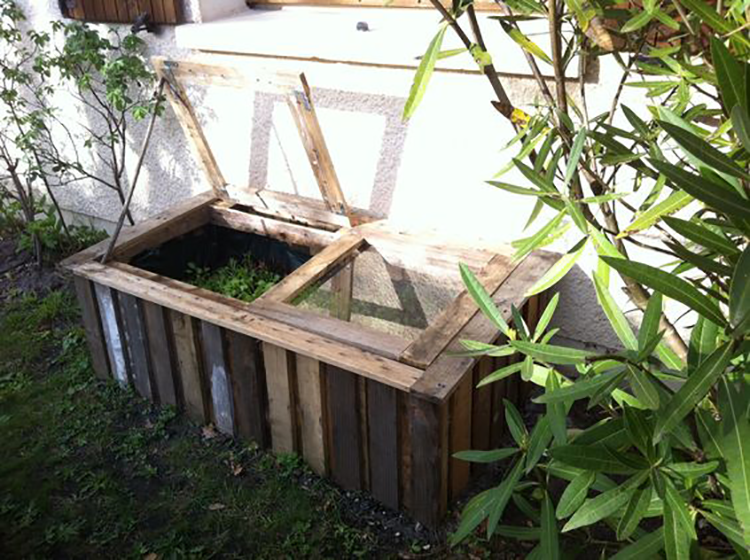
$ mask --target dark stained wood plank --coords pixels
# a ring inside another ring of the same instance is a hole
[[[493,368],[492,358],[486,357],[479,360],[474,369],[474,390],[472,398],[472,449],[481,450],[489,450],[492,418],[492,384],[480,388],[476,388],[477,384],[495,370]]]
[[[506,392],[508,384],[508,378],[491,384],[492,390],[492,417],[490,435],[491,448],[500,448],[502,440],[506,433],[505,408],[503,401],[506,397]],[[492,370],[497,370],[509,365],[509,358],[494,358]]]
[[[437,404],[412,394],[410,399],[409,408],[411,423],[411,456],[412,462],[411,467],[412,481],[411,486],[412,498],[411,511],[414,518],[425,526],[433,528],[437,526],[444,512],[447,498],[447,474],[445,466],[447,455],[447,441],[444,436],[447,422],[446,413],[446,404]]]
[[[411,417],[409,408],[410,396],[408,392],[401,391],[397,391],[398,419],[398,428],[399,434],[398,438],[399,452],[399,469],[400,473],[399,492],[400,497],[399,506],[411,512],[412,506],[412,495],[411,488],[412,484],[411,435]]]
[[[221,328],[206,321],[201,321],[201,336],[203,361],[207,385],[209,389],[212,406],[212,420],[221,433],[231,435],[235,434],[232,387],[229,380],[227,362],[225,355],[223,335]]]
[[[463,380],[450,398],[450,464],[449,468],[450,476],[450,499],[456,499],[469,481],[471,465],[469,462],[453,458],[454,453],[471,449],[473,376],[471,371],[467,371]]]
[[[93,368],[98,378],[106,380],[110,375],[106,344],[101,324],[97,302],[91,282],[75,275],[74,282],[78,300],[81,309],[83,322]]]
[[[95,284],[95,291],[110,364],[114,378],[122,385],[127,385],[129,381],[128,368],[120,326],[116,301],[114,291],[105,285]]]
[[[175,24],[180,22],[182,13],[181,6],[177,0],[162,0],[162,7],[164,15],[164,23]]]
[[[238,434],[243,437],[254,441],[263,449],[270,447],[270,438],[267,415],[266,377],[263,362],[262,349],[259,341],[232,331],[226,331],[231,380],[233,385],[235,422]]]
[[[375,499],[395,510],[399,505],[399,478],[398,395],[396,390],[388,386],[367,379],[367,390],[368,430],[370,477],[370,491]]]
[[[138,393],[145,398],[152,399],[152,394],[150,369],[145,328],[139,301],[135,296],[123,293],[118,293],[118,299],[120,307],[130,367],[131,378]]]
[[[170,311],[171,323],[180,382],[182,388],[184,405],[189,417],[198,422],[205,423],[210,416],[205,403],[202,384],[199,357],[197,349],[195,328],[191,317],[182,313]]]
[[[149,12],[151,17],[151,20],[155,23],[165,23],[165,17],[161,0],[150,0],[150,8]]]
[[[362,486],[362,464],[358,409],[358,402],[357,377],[353,374],[337,367],[328,365],[326,369],[327,395],[329,426],[331,442],[331,471],[333,480],[347,490],[360,490]]]
[[[171,327],[166,318],[164,308],[148,301],[142,300],[144,322],[146,327],[150,359],[155,391],[161,404],[177,406],[178,402],[179,387],[176,386],[173,362],[173,352],[171,346],[172,335],[170,331]]]

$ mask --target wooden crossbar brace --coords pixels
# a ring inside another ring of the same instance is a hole
[[[243,80],[233,68],[189,62],[182,62],[156,57],[152,61],[157,73],[167,84],[167,96],[176,115],[194,147],[211,186],[218,197],[227,200],[232,200],[226,189],[228,185],[219,168],[184,88],[180,82],[180,78],[195,78],[204,83],[211,83],[240,86],[247,85],[256,85],[263,89],[270,87],[284,95],[291,112],[324,202],[331,212],[348,217],[349,223],[353,224],[354,218],[344,196],[312,102],[311,91],[304,74],[299,74],[292,84],[288,75],[279,73],[269,79]]]

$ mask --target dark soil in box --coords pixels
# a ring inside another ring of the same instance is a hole
[[[139,268],[246,301],[251,301],[311,258],[308,248],[294,247],[282,242],[256,234],[242,232],[210,224],[167,242],[156,248],[145,251],[133,258],[130,264]]]

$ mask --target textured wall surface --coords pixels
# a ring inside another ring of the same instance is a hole
[[[522,232],[534,200],[496,190],[485,183],[515,155],[516,147],[502,151],[513,135],[512,127],[489,105],[492,92],[483,75],[464,72],[437,72],[419,110],[407,125],[399,118],[415,71],[408,69],[247,56],[243,59],[259,66],[305,71],[311,86],[321,122],[344,192],[353,205],[370,209],[388,217],[398,227],[420,230],[437,229],[455,239],[507,242],[529,234]],[[317,196],[317,189],[286,106],[273,95],[226,89],[196,87],[188,89],[223,173],[230,182]],[[142,219],[207,188],[189,146],[170,109],[158,124],[132,206],[137,219]],[[618,344],[598,306],[590,276],[590,257],[559,285],[563,295],[557,321],[565,337],[575,343],[614,347]],[[94,218],[105,224],[115,218],[120,208],[112,193],[90,184],[81,184],[59,193],[63,206],[80,217]],[[159,34],[146,36],[151,54],[212,60],[225,56],[197,52],[188,48],[198,32],[204,45],[212,23],[195,24],[176,30],[186,39],[177,41],[174,28],[163,28]],[[621,76],[617,65],[603,65],[587,73],[587,98],[589,115],[606,112]],[[502,78],[514,105],[529,106],[540,96],[532,77],[515,75]],[[47,28],[50,20],[60,17],[56,1],[22,0],[21,4],[35,28]],[[134,126],[127,155],[130,170],[135,163],[146,124]],[[625,88],[623,102],[643,113],[646,106],[635,89]],[[190,0],[187,13],[190,21],[202,22],[201,1]],[[521,57],[520,51],[492,53],[500,69],[511,62],[507,57]],[[512,170],[502,180],[523,185],[523,179]],[[70,115],[87,118],[70,98]],[[433,27],[420,40],[423,49],[432,37]],[[612,286],[624,308],[630,308],[616,286]],[[337,41],[336,28],[324,37],[325,41]],[[561,247],[569,246],[577,239],[574,231]],[[575,82],[570,84],[572,96],[580,101]],[[230,11],[237,9],[230,0],[220,3]],[[423,53],[406,52],[411,61]],[[341,41],[341,53],[347,53],[348,43]],[[238,38],[236,50],[244,50]],[[279,37],[279,45],[289,37]]]

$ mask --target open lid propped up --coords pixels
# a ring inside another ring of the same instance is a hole
[[[345,199],[313,105],[310,88],[303,74],[249,70],[234,63],[230,66],[221,66],[188,61],[169,60],[162,57],[153,57],[152,62],[157,74],[166,84],[167,97],[176,115],[192,144],[209,182],[217,197],[231,203],[237,203],[253,207],[268,205],[268,201],[263,199],[261,193],[265,190],[231,185],[226,181],[210,148],[182,82],[189,81],[196,83],[244,88],[251,88],[257,91],[280,94],[284,96],[298,131],[325,205],[330,212],[344,218],[342,225],[354,225],[373,219],[365,213],[351,209]]]

